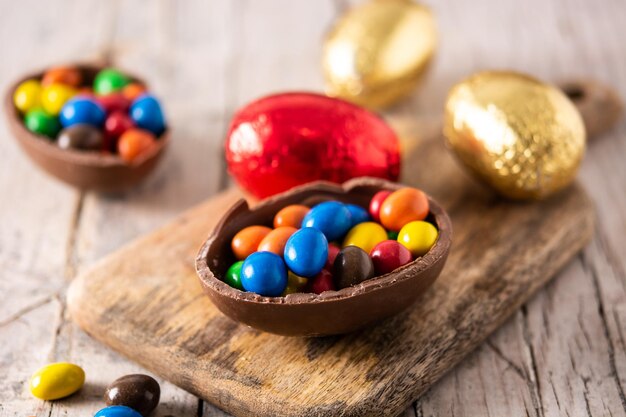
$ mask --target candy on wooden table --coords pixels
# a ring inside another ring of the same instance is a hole
[[[40,98],[42,107],[47,113],[55,116],[59,114],[65,105],[72,97],[76,95],[76,89],[72,87],[62,84],[52,84],[47,86],[43,87]]]
[[[94,80],[94,91],[99,95],[106,95],[120,90],[130,83],[130,79],[123,73],[113,68],[107,68],[99,71]]]
[[[337,245],[333,243],[329,243],[328,248],[328,254],[327,261],[324,267],[324,268],[328,270],[332,270],[335,259],[337,255],[341,250],[341,248]]]
[[[295,274],[291,271],[288,271],[288,281],[287,286],[283,292],[283,296],[294,293],[304,292],[305,288],[307,285],[309,280],[307,278],[301,277]]]
[[[406,187],[393,192],[385,199],[381,206],[379,214],[381,224],[390,230],[398,231],[406,224],[410,222],[425,219],[429,211],[429,205],[427,196],[421,190]]]
[[[259,245],[264,238],[273,230],[268,227],[256,225],[249,226],[239,231],[233,238],[231,242],[231,248],[236,258],[240,260],[243,260],[253,253],[257,251]]]
[[[414,221],[406,224],[400,231],[398,237],[398,241],[410,251],[414,257],[421,256],[427,253],[434,244],[438,236],[438,231],[432,224],[424,221]]]
[[[76,392],[83,386],[85,379],[85,374],[82,368],[74,364],[65,362],[58,362],[49,364],[37,370],[30,380],[30,390],[33,396],[45,400],[54,400],[66,397]]]
[[[81,71],[75,67],[67,66],[56,66],[48,69],[44,74],[41,81],[42,86],[48,86],[54,84],[63,84],[71,87],[78,88],[82,83],[83,79]]]
[[[104,110],[94,99],[82,96],[73,98],[66,102],[61,111],[59,118],[61,123],[65,128],[75,124],[89,124],[97,127],[101,127],[105,121],[106,115]]]
[[[152,147],[157,142],[153,134],[147,131],[133,128],[128,130],[123,134],[120,137],[117,144],[117,149],[120,156],[126,162],[132,162]]]
[[[370,253],[371,258],[377,275],[381,275],[386,274],[412,261],[412,254],[408,249],[396,240],[386,240],[377,244]]]
[[[83,124],[75,124],[61,131],[57,139],[57,146],[62,149],[95,150],[102,150],[104,146],[104,134],[99,130],[91,125]]]
[[[341,250],[334,262],[333,271],[333,277],[336,288],[340,289],[356,285],[366,280],[373,278],[375,274],[374,266],[368,254],[362,249],[356,246],[347,246]]]
[[[345,205],[351,213],[351,226],[354,226],[360,223],[366,222],[370,220],[370,216],[367,210],[359,205],[353,204],[347,204]]]
[[[284,257],[286,263],[290,270],[300,276],[309,278],[314,276],[322,270],[328,258],[328,241],[322,232],[316,228],[306,227],[294,233],[288,240],[285,246]]]
[[[287,270],[284,261],[280,256],[270,252],[254,252],[246,258],[242,266],[240,278],[243,288],[247,291],[256,293],[265,296],[280,296],[287,286]]]
[[[118,92],[96,97],[97,101],[103,108],[107,114],[119,111],[120,112],[127,113],[131,105],[131,101],[127,98],[120,92]]]
[[[118,405],[129,407],[138,412],[145,417],[153,410],[157,407],[160,399],[160,387],[157,381],[153,378],[147,375],[141,374],[129,374],[121,377],[112,382],[107,388],[104,395],[105,404],[109,406]]]
[[[379,214],[381,206],[384,201],[392,192],[387,190],[381,190],[374,195],[370,201],[369,210],[370,215],[375,222],[380,222]]]
[[[132,101],[136,99],[146,91],[146,87],[141,84],[133,82],[127,85],[121,90],[123,95],[129,100]]]
[[[383,227],[379,224],[374,222],[364,222],[355,226],[348,232],[343,241],[342,247],[352,246],[356,246],[369,253],[375,245],[382,241],[387,239],[387,233]]]
[[[162,110],[159,101],[154,96],[147,94],[143,94],[136,99],[132,104],[130,110],[130,114],[135,124],[139,127],[152,132],[157,137],[161,135],[165,130],[165,122]]]
[[[142,414],[135,410],[129,407],[121,405],[113,405],[102,409],[97,412],[93,417],[142,417]]]
[[[241,270],[244,261],[240,260],[231,265],[226,272],[223,281],[232,287],[243,291],[244,289],[241,283]]]
[[[13,101],[16,108],[23,113],[27,113],[29,111],[39,107],[41,104],[41,100],[40,102],[42,88],[39,81],[32,79],[20,83],[16,89],[13,96]]]
[[[318,273],[315,277],[311,278],[308,288],[310,291],[316,294],[320,294],[327,291],[335,290],[335,285],[333,281],[333,276],[329,271],[324,269]]]
[[[303,219],[310,210],[309,206],[295,204],[294,205],[290,205],[283,208],[275,215],[273,223],[275,228],[283,226],[289,226],[297,228],[301,227]]]
[[[348,231],[352,224],[350,211],[345,204],[335,201],[327,201],[314,206],[307,214],[304,218],[302,223],[302,227],[311,227],[320,230],[326,237],[330,241],[342,238]]]
[[[27,129],[35,133],[53,138],[57,135],[61,128],[58,118],[47,113],[43,109],[36,108],[27,112],[24,119],[24,122]]]
[[[274,253],[280,256],[283,255],[285,246],[287,241],[298,229],[288,226],[279,227],[273,230],[265,236],[258,246],[257,251],[266,251]]]

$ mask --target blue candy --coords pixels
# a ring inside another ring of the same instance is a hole
[[[340,239],[348,232],[352,225],[350,210],[342,203],[335,201],[327,201],[314,206],[305,216],[302,223],[302,227],[311,227],[320,230],[326,237],[328,241],[332,241]]]
[[[246,291],[253,292],[265,296],[281,296],[287,285],[287,271],[283,259],[274,253],[261,251],[253,253],[246,258],[242,266],[240,276],[240,280],[243,287]]]
[[[125,406],[117,405],[113,405],[115,406],[110,406],[102,409],[97,412],[93,417],[142,417],[142,415],[137,411],[129,407]]]
[[[100,128],[104,123],[106,116],[105,110],[93,99],[79,96],[68,101],[63,107],[59,116],[61,124],[66,128],[76,124],[88,124]]]
[[[346,204],[347,209],[351,212],[351,227],[364,222],[370,221],[370,216],[367,210],[360,206],[353,204]]]
[[[291,271],[300,276],[305,277],[312,277],[318,274],[324,267],[328,257],[328,241],[322,232],[315,228],[306,227],[297,231],[287,240],[284,251],[284,256],[285,262]]]
[[[157,99],[153,95],[145,94],[137,98],[132,104],[130,110],[130,115],[136,126],[149,131],[158,137],[165,131],[165,123],[163,113],[160,105]]]

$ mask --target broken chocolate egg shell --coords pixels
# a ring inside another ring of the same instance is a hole
[[[11,132],[27,155],[40,167],[49,174],[66,183],[79,189],[101,192],[115,192],[131,187],[139,183],[152,172],[160,160],[170,140],[169,131],[165,131],[157,140],[156,145],[135,160],[131,163],[125,162],[117,155],[100,152],[61,149],[47,137],[38,135],[28,130],[24,124],[20,114],[13,104],[13,96],[16,89],[22,82],[34,78],[40,80],[45,70],[25,76],[13,84],[5,95],[4,108],[8,123]],[[85,85],[91,85],[97,73],[106,66],[102,65],[83,64],[69,65],[77,68],[82,72]],[[133,81],[145,84],[141,79],[130,76]]]
[[[324,182],[315,182],[295,188],[267,199],[250,209],[243,199],[234,204],[223,217],[201,248],[196,259],[196,269],[205,292],[220,311],[232,319],[259,330],[287,336],[322,336],[347,333],[367,326],[396,314],[407,308],[435,282],[445,263],[450,249],[452,234],[451,221],[442,207],[429,197],[430,212],[426,220],[435,224],[439,232],[438,239],[427,254],[387,274],[378,276],[354,286],[335,291],[327,291],[319,295],[312,293],[296,293],[281,297],[268,297],[235,289],[221,281],[228,268],[235,260],[230,247],[233,236],[242,228],[253,225],[271,225],[275,213],[285,206],[319,198],[328,198],[367,207],[372,196],[380,190],[396,190],[405,186],[383,180],[371,178],[357,178],[340,185]]]

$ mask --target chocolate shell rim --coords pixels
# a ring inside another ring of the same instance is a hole
[[[93,167],[106,168],[118,166],[129,167],[138,166],[151,159],[163,150],[170,143],[170,129],[168,128],[157,138],[156,144],[130,163],[126,162],[118,155],[100,152],[59,148],[49,137],[34,133],[27,129],[19,111],[13,103],[13,97],[16,90],[21,83],[31,79],[41,79],[48,68],[31,73],[10,84],[5,95],[4,106],[5,113],[15,135],[19,135],[21,140],[27,140],[42,154],[46,157],[65,161],[72,164]],[[76,68],[83,72],[90,70],[97,71],[108,67],[103,65],[82,62],[63,64],[64,66]],[[147,86],[143,79],[123,71],[132,80]]]
[[[432,197],[428,196],[429,206],[429,213],[434,217],[439,234],[435,243],[426,254],[399,268],[389,273],[375,277],[354,286],[341,289],[337,291],[326,291],[320,294],[310,293],[296,293],[285,296],[273,297],[264,296],[254,293],[239,290],[230,286],[215,276],[208,264],[208,254],[209,250],[226,223],[233,221],[238,216],[275,203],[281,200],[286,196],[309,191],[317,191],[334,194],[348,194],[352,191],[361,187],[374,187],[382,189],[395,190],[406,187],[400,184],[376,178],[363,177],[350,180],[341,185],[325,181],[317,181],[306,184],[268,198],[264,200],[251,209],[245,199],[238,200],[223,216],[201,247],[196,257],[196,271],[206,288],[238,301],[263,304],[288,304],[321,303],[345,299],[372,292],[391,285],[418,277],[439,260],[447,256],[451,245],[452,237],[452,226],[450,218],[446,212]],[[409,269],[413,270],[411,274],[404,274],[400,273]]]

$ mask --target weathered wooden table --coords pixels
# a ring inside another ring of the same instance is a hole
[[[0,416],[89,416],[102,406],[101,394],[112,379],[142,369],[91,339],[67,319],[64,297],[68,282],[87,265],[131,239],[166,222],[182,210],[228,186],[221,146],[230,116],[238,106],[259,95],[284,89],[321,89],[320,46],[324,31],[349,2],[342,1],[270,0],[173,1],[25,0],[19,2],[2,0],[0,18],[0,86],[4,92],[9,82],[25,71],[54,63],[110,55],[118,66],[145,75],[164,102],[174,132],[172,148],[157,172],[142,186],[114,197],[77,192],[47,177],[28,161],[9,136],[5,120],[0,120],[0,388]],[[626,168],[626,124],[591,145],[579,177],[597,204],[597,233],[592,243],[562,273],[476,351],[406,411],[406,416],[561,416],[589,416],[626,415]],[[626,97],[626,8],[621,0],[584,1],[532,0],[524,2],[441,0],[431,2],[439,23],[441,43],[433,70],[417,95],[385,113],[394,126],[421,126],[426,136],[436,133],[445,94],[450,85],[472,71],[487,68],[515,68],[551,80],[589,75],[612,84]],[[80,394],[52,404],[32,399],[26,384],[31,373],[43,363],[64,359],[83,365],[89,380]],[[156,416],[219,416],[225,413],[162,380],[163,396]],[[408,146],[420,137],[403,137]]]

